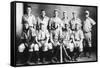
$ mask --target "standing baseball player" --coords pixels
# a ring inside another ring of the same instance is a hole
[[[63,19],[62,17],[63,24],[63,28],[66,28],[68,26],[69,27],[70,26],[68,17],[67,16],[67,12],[65,10],[63,13]]]
[[[29,28],[32,29],[33,27],[36,28],[36,19],[34,15],[32,13],[32,8],[33,7],[29,6],[27,8],[27,13],[23,15],[22,19],[23,23],[22,23],[23,25],[26,21],[29,25]]]
[[[86,43],[88,43],[84,46],[87,47],[88,47],[89,52],[88,50],[89,54],[88,58],[91,57],[91,46],[92,48],[91,40],[91,36],[92,26],[96,24],[96,22],[90,17],[89,16],[90,12],[87,10],[85,11],[86,15],[85,16],[86,18],[83,24],[83,29]],[[85,52],[85,54],[86,54],[86,53]]]
[[[81,26],[81,21],[77,16],[76,12],[72,12],[72,16],[73,16],[71,20],[70,21],[70,27],[72,31],[75,31],[75,25],[78,24],[78,25],[81,29],[82,24]]]
[[[46,16],[46,11],[42,9],[40,13],[40,16],[37,17],[37,22],[39,26],[42,25],[41,28],[41,29],[45,31],[46,29],[47,31],[47,26],[49,21],[49,17]]]
[[[54,17],[51,18],[49,24],[51,28],[51,33],[54,34],[56,35],[54,36],[58,36],[59,33],[61,36],[62,32],[62,28],[63,24],[62,21],[58,16],[59,14],[57,9],[55,9],[54,12]]]
[[[18,51],[21,56],[24,52],[24,55],[26,55],[26,56],[23,57],[26,57],[27,56],[27,59],[26,58],[27,62],[30,62],[29,58],[32,56],[30,56],[28,57],[27,54],[31,55],[30,54],[29,49],[30,49],[31,41],[30,43],[32,36],[32,32],[30,28],[29,30],[29,23],[25,22],[24,25],[25,28],[24,29],[22,33],[21,40],[22,41],[20,45],[18,47]]]

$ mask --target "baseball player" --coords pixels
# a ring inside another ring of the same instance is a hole
[[[30,46],[29,52],[30,52],[34,53],[31,55],[33,55],[32,58],[35,63],[38,63],[40,58],[39,55],[39,50],[40,44],[37,38],[37,34],[34,28],[34,32],[32,34],[32,40],[31,38],[32,44]],[[34,58],[33,59],[33,57],[34,57]],[[31,58],[30,59],[31,61]]]
[[[85,40],[87,43],[86,47],[90,48],[88,49],[89,51],[89,56],[88,57],[92,56],[91,55],[91,46],[92,48],[91,40],[91,36],[92,26],[96,24],[96,22],[90,17],[89,16],[90,13],[87,9],[85,12],[86,14],[86,18],[83,24],[83,28],[85,39]]]
[[[30,29],[33,29],[33,27],[36,29],[36,19],[35,16],[32,14],[32,7],[30,6],[27,7],[27,13],[23,15],[23,17],[22,17],[22,24],[23,24],[26,22],[29,24],[29,27]],[[23,26],[23,27],[25,27]],[[23,29],[24,29],[24,28]]]
[[[62,33],[63,35],[63,42],[67,52],[70,57],[71,57],[72,51],[73,53],[74,45],[71,45],[74,43],[71,43],[71,36],[72,32],[68,25],[67,26],[65,30],[64,29]],[[65,55],[64,58],[65,62],[67,59],[67,57]],[[69,60],[70,60],[70,59],[69,58]]]
[[[82,24],[81,26],[81,21],[77,16],[76,12],[72,12],[72,16],[74,17],[70,20],[70,27],[73,32],[75,29],[75,25],[78,24],[78,25],[81,29]]]
[[[45,34],[46,38],[45,42],[43,46],[43,52],[45,53],[44,56],[45,60],[49,61],[50,62],[51,62],[52,56],[52,51],[53,47],[52,42],[52,38],[48,32],[48,30]]]
[[[20,54],[23,54],[25,52],[27,54],[26,52],[28,52],[28,55],[30,52],[29,52],[29,49],[31,44],[30,40],[31,41],[31,38],[32,38],[32,33],[31,32],[32,32],[31,29],[29,29],[29,23],[26,22],[26,23],[24,23],[25,28],[24,29],[22,33],[22,36],[21,36],[22,43],[18,46],[18,51]],[[27,62],[30,62],[30,60],[27,60]],[[28,59],[31,57],[30,55]],[[31,54],[30,54],[31,55]]]
[[[68,26],[69,27],[70,26],[68,17],[67,16],[67,12],[65,10],[63,13],[63,19],[62,17],[63,24],[63,28],[66,28]]]
[[[77,61],[76,58],[80,56],[78,55],[82,54],[80,53],[83,52],[83,42],[84,36],[83,32],[78,25],[77,23],[76,26],[74,33],[73,31],[74,37],[74,41],[73,39],[74,47],[75,47],[74,50],[75,54],[74,52],[74,60]]]
[[[49,21],[49,17],[46,16],[46,14],[45,10],[41,10],[40,16],[37,17],[37,22],[39,26],[42,25],[41,28],[41,29],[45,31],[46,29],[47,31],[47,26]]]
[[[58,36],[59,33],[61,36],[62,32],[62,27],[63,25],[62,20],[58,17],[59,13],[58,15],[58,10],[56,8],[54,11],[54,17],[51,18],[49,24],[51,27],[51,33],[55,34],[55,36]]]

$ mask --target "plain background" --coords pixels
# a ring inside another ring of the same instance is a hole
[[[0,68],[14,68],[10,66],[10,2],[13,0],[0,0]],[[53,65],[48,65],[36,66],[22,67],[20,68],[34,68],[32,67],[37,68],[41,68],[39,67],[44,68],[63,68],[61,67],[66,68],[100,68],[100,60],[99,62],[100,58],[100,54],[99,51],[100,53],[100,48],[99,44],[100,44],[99,42],[100,38],[99,33],[100,35],[99,29],[100,29],[99,25],[100,27],[99,20],[100,22],[99,16],[100,18],[100,13],[98,13],[98,62],[84,63],[67,64]],[[26,0],[26,1],[37,2],[41,2],[52,3],[56,3],[69,4],[84,5],[93,5],[98,6],[98,12],[100,12],[100,0]],[[21,1],[25,1],[24,0],[21,0]],[[16,0],[18,1],[20,1],[18,0]]]

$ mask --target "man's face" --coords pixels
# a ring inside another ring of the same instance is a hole
[[[54,16],[58,16],[58,11],[54,11]]]
[[[77,17],[76,13],[72,13],[74,19],[75,18]]]
[[[29,6],[27,9],[27,13],[31,13],[32,10]]]
[[[63,12],[63,16],[66,17],[67,15],[67,13],[65,12]]]
[[[46,15],[45,11],[42,11],[41,14],[43,17]]]
[[[85,13],[87,14],[84,16],[89,17],[89,13]]]

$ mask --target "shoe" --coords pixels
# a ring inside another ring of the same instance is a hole
[[[86,56],[89,58],[91,58],[91,56]]]

